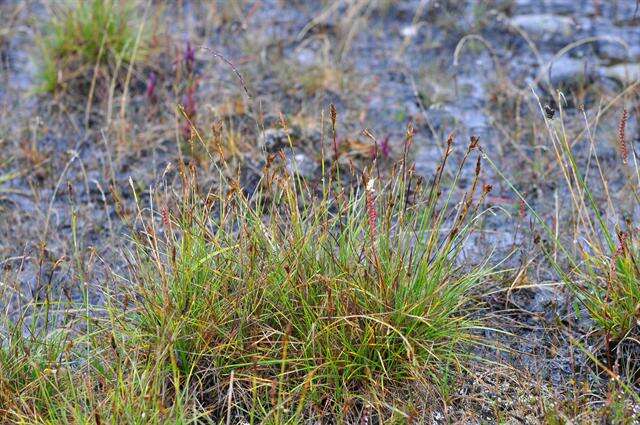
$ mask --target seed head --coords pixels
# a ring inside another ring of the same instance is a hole
[[[545,114],[548,119],[550,120],[554,118],[555,113],[555,109],[551,106],[547,104],[545,104],[544,107]]]
[[[624,108],[619,122],[618,131],[618,145],[623,162],[626,166],[628,159],[628,150],[626,142],[625,137],[626,126],[628,118],[628,111]]]
[[[374,238],[376,237],[377,212],[375,204],[375,178],[371,178],[366,185],[365,197],[366,195],[366,206],[369,224],[371,237]]]
[[[155,73],[151,72],[148,77],[147,81],[146,94],[147,98],[152,99],[154,96],[156,86],[157,82],[157,77]]]

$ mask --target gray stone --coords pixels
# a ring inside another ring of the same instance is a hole
[[[288,152],[286,156],[286,167],[289,172],[293,174],[297,174],[304,178],[312,178],[315,174],[318,167],[317,163],[311,158],[303,153],[295,153]]]
[[[544,38],[561,35],[566,37],[574,33],[576,24],[572,18],[560,15],[546,14],[528,14],[526,15],[520,15],[512,17],[509,21],[510,24],[521,29],[533,38]]]
[[[296,58],[299,64],[305,67],[308,67],[318,65],[320,61],[318,54],[313,49],[307,48],[302,48],[296,52]]]
[[[285,130],[281,129],[270,128],[262,132],[259,137],[259,146],[265,150],[270,153],[276,152],[281,149],[289,146],[288,138],[289,134]]]
[[[577,59],[566,56],[562,56],[546,66],[545,71],[545,77],[548,77],[551,83],[554,87],[563,86],[572,86],[592,81],[597,75],[597,62],[585,59]]]
[[[596,42],[596,47],[598,56],[606,60],[613,62],[621,62],[636,61],[640,60],[640,43],[637,42],[640,40],[640,27],[625,27],[621,28],[604,25],[598,27],[596,35],[604,38]]]
[[[521,14],[530,13],[535,13],[541,10],[545,10],[547,13],[560,14],[575,14],[576,6],[576,2],[569,0],[513,0],[513,6],[517,13]],[[593,1],[583,1],[580,5],[580,10],[587,15],[592,15],[595,10]]]
[[[640,80],[640,63],[624,63],[603,68],[602,72],[605,77],[615,80],[624,85],[629,85],[634,83]]]

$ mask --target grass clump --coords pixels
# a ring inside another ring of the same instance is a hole
[[[624,128],[628,114],[625,110],[620,124],[618,146],[626,182],[618,195],[624,202],[617,201],[611,191],[610,173],[605,173],[597,157],[594,157],[594,169],[589,178],[589,171],[583,172],[579,169],[578,162],[566,135],[550,127],[554,143],[554,148],[573,203],[575,220],[575,233],[587,243],[578,245],[578,256],[572,260],[573,267],[564,277],[578,293],[596,326],[604,334],[608,346],[610,341],[616,344],[629,336],[637,334],[637,322],[640,312],[640,287],[639,248],[636,233],[638,228],[634,223],[634,213],[638,208],[639,193],[637,164],[635,153],[631,153],[635,171],[631,173],[628,167],[629,153],[627,149]],[[591,138],[592,150],[595,142],[588,127],[587,133]],[[600,186],[589,180],[600,180]]]
[[[139,347],[131,352],[120,350],[110,330],[101,327],[91,334],[75,331],[73,320],[55,324],[51,323],[32,334],[17,325],[0,338],[0,422],[21,424],[98,423],[122,423],[139,424],[162,423],[195,423],[199,417],[193,408],[182,403],[183,394],[172,394],[173,406],[165,406],[162,401],[165,388],[163,382],[166,378],[149,363],[138,362],[139,354],[144,347]],[[48,308],[32,306],[32,311],[44,312]],[[63,312],[69,317],[73,315],[73,308],[69,307]]]
[[[597,366],[617,381],[622,374],[637,383],[640,378],[640,352],[637,345],[639,332],[640,304],[640,247],[634,218],[638,210],[640,197],[640,173],[635,153],[627,148],[625,128],[628,115],[625,109],[622,114],[617,135],[618,152],[621,158],[623,181],[619,193],[614,194],[613,189],[617,184],[611,181],[621,176],[605,171],[605,167],[595,152],[596,138],[586,113],[582,111],[586,127],[576,138],[587,138],[587,167],[584,171],[579,165],[577,141],[568,136],[563,122],[564,114],[561,106],[559,117],[545,116],[544,109],[540,106],[555,156],[557,166],[566,184],[566,197],[570,200],[569,208],[558,217],[568,222],[567,233],[552,230],[538,214],[533,212],[539,223],[543,225],[553,242],[547,248],[548,257],[561,280],[575,295],[574,309],[580,316],[580,311],[587,311],[592,324],[591,339],[597,338],[594,353],[588,353]],[[567,236],[572,237],[572,243],[565,242]],[[576,342],[581,349],[582,344]]]
[[[623,209],[624,203],[617,203],[618,207],[613,208],[615,202],[606,189],[607,205],[618,215],[614,229],[616,238],[607,225],[606,217],[600,214],[594,202],[595,197],[586,184],[584,189],[587,199],[596,218],[597,226],[590,226],[594,230],[589,239],[596,255],[587,256],[587,279],[589,290],[585,297],[587,307],[594,321],[605,332],[608,344],[611,339],[615,345],[628,337],[634,338],[639,335],[638,324],[640,317],[640,248],[634,216],[640,205],[640,176],[635,151],[631,152],[632,163],[635,168],[632,172],[628,169],[629,157],[625,131],[629,113],[624,108],[620,119],[617,138],[617,144],[627,182],[623,189],[624,196],[628,201],[627,209]],[[605,189],[609,186],[599,167],[601,180]],[[594,233],[600,234],[602,242],[598,244]]]
[[[417,414],[413,406],[426,400],[433,409],[439,385],[450,385],[449,378],[464,370],[478,321],[472,318],[472,289],[487,275],[483,265],[462,265],[461,252],[489,188],[479,188],[479,164],[471,191],[454,206],[450,194],[441,192],[444,164],[428,186],[402,165],[392,177],[373,179],[368,172],[352,177],[352,187],[338,183],[344,179],[328,178],[314,186],[271,158],[266,166],[258,189],[251,194],[232,181],[205,195],[198,190],[195,172],[183,167],[183,190],[179,202],[163,204],[145,220],[141,209],[135,251],[130,258],[133,270],[125,284],[105,293],[105,308],[54,308],[61,316],[42,335],[60,335],[55,339],[41,337],[27,338],[18,330],[0,346],[0,378],[3,407],[0,418],[38,423],[111,421],[117,423],[171,423],[204,422],[295,423],[311,420],[357,423],[373,420],[405,420]],[[39,350],[41,362],[16,352],[34,352],[35,345],[51,348]],[[451,139],[444,159],[452,152]],[[44,373],[56,367],[57,374]]]
[[[134,54],[143,55],[145,48],[145,40],[138,37],[138,24],[135,18],[135,8],[132,2],[125,0],[81,0],[60,5],[53,10],[53,16],[44,29],[44,33],[39,42],[40,48],[38,60],[40,64],[39,78],[41,81],[40,90],[49,93],[67,90],[71,88],[80,89],[82,93],[88,92],[93,79],[108,79],[112,71],[121,66],[129,64],[133,60]]]
[[[224,406],[242,417],[279,422],[286,416],[292,420],[304,417],[352,419],[401,413],[408,416],[413,402],[409,388],[433,389],[448,371],[461,371],[466,355],[465,345],[473,341],[472,329],[477,323],[469,317],[470,293],[485,273],[480,267],[462,271],[458,262],[463,243],[470,230],[478,206],[471,193],[455,210],[440,199],[439,177],[425,193],[408,172],[385,183],[364,176],[366,183],[350,189],[329,184],[315,190],[284,170],[267,168],[261,192],[249,198],[240,190],[207,195],[204,207],[195,196],[174,216],[162,211],[164,242],[159,242],[159,229],[147,228],[148,237],[142,258],[154,259],[138,272],[136,297],[141,307],[129,324],[142,340],[164,354],[154,360],[172,369],[175,385],[196,379],[217,383],[212,396],[229,393],[229,399],[213,400],[211,408],[224,415]]]
[[[588,256],[589,265],[586,276],[589,289],[585,294],[584,300],[592,318],[597,326],[605,332],[614,341],[621,341],[632,331],[636,328],[638,317],[640,313],[640,255],[637,238],[632,234],[620,231],[617,248],[606,255]]]

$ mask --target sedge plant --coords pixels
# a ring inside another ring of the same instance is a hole
[[[155,362],[166,365],[177,393],[196,386],[217,417],[233,414],[251,421],[280,423],[284,420],[356,418],[374,414],[381,419],[391,414],[409,415],[410,387],[432,388],[449,371],[463,370],[468,347],[474,340],[471,301],[472,290],[487,274],[482,266],[461,266],[460,252],[490,188],[479,186],[479,159],[472,190],[454,206],[449,192],[444,196],[441,187],[446,161],[453,147],[450,138],[442,165],[430,185],[421,184],[403,163],[389,179],[375,179],[365,171],[358,184],[348,187],[328,176],[321,186],[311,186],[273,157],[267,162],[259,188],[250,195],[236,182],[204,195],[197,193],[197,176],[184,177],[183,199],[175,209],[160,208],[159,223],[148,222],[139,241],[132,298],[138,299],[138,311],[127,320],[128,331],[137,336],[135,344],[150,345],[150,351],[162,354]],[[474,139],[465,156],[465,160],[478,144]],[[337,175],[335,161],[331,175]]]
[[[635,151],[627,145],[626,126],[629,116],[627,110],[623,110],[620,117],[616,141],[624,182],[618,194],[613,193],[612,173],[605,172],[605,165],[596,153],[597,136],[585,111],[581,110],[585,125],[575,138],[570,137],[565,127],[565,115],[560,101],[559,118],[546,114],[538,99],[556,165],[564,180],[567,203],[564,211],[571,226],[565,226],[562,232],[551,227],[536,211],[489,158],[490,163],[518,195],[544,229],[551,242],[545,248],[549,261],[561,280],[575,297],[574,309],[577,313],[586,312],[592,324],[591,340],[597,340],[595,352],[587,351],[580,342],[574,341],[598,366],[618,383],[624,366],[626,376],[636,382],[640,375],[640,364],[633,348],[625,354],[629,344],[637,346],[640,311],[640,242],[637,235],[638,227],[635,217],[640,205],[640,171]],[[621,385],[638,401],[637,394],[625,383]],[[560,92],[557,99],[565,99]],[[585,139],[589,144],[581,143]]]
[[[39,46],[38,58],[40,87],[40,91],[51,93],[72,88],[81,89],[85,93],[90,92],[97,82],[111,78],[111,73],[118,67],[127,65],[133,58],[134,50],[139,57],[145,54],[145,39],[139,40],[134,5],[131,1],[111,0],[80,0],[75,2],[71,2],[54,5],[52,17],[43,27],[43,33],[38,42]]]
[[[607,348],[637,334],[637,322],[640,315],[640,247],[637,235],[637,225],[633,217],[639,206],[640,173],[635,152],[628,152],[625,130],[628,114],[624,109],[620,119],[616,140],[625,181],[618,195],[612,193],[612,186],[594,149],[595,137],[591,132],[590,124],[584,112],[586,137],[590,142],[590,156],[593,170],[582,171],[571,142],[561,124],[553,125],[547,118],[547,125],[559,167],[564,177],[572,204],[575,220],[575,239],[583,242],[576,245],[569,270],[562,273],[564,279],[576,292],[597,328],[604,335]],[[591,180],[599,180],[600,185],[594,184]],[[615,196],[620,196],[621,201],[616,201]],[[562,249],[569,254],[567,248]]]
[[[0,345],[0,419],[24,423],[239,423],[299,423],[305,421],[405,421],[417,414],[412,405],[437,398],[438,385],[465,370],[472,344],[479,343],[473,289],[488,276],[484,264],[468,264],[460,254],[482,211],[482,205],[490,187],[480,185],[480,159],[469,191],[454,203],[453,190],[443,190],[444,184],[454,187],[468,158],[477,152],[477,139],[471,142],[458,169],[447,175],[447,160],[453,152],[453,138],[449,139],[441,166],[428,183],[416,177],[404,158],[388,177],[374,175],[374,168],[358,172],[341,167],[339,158],[323,161],[324,179],[314,183],[300,177],[279,154],[268,158],[258,187],[250,192],[235,180],[223,177],[215,190],[202,191],[194,167],[181,165],[182,187],[172,194],[151,193],[151,205],[143,209],[137,196],[138,211],[128,276],[119,276],[122,284],[103,288],[104,306],[90,306],[45,302],[30,306],[21,317],[31,317],[44,308],[47,326],[25,332],[23,322],[6,315]]]

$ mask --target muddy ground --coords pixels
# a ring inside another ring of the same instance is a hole
[[[328,125],[328,106],[334,104],[338,113],[338,140],[353,161],[364,166],[370,159],[373,144],[361,131],[367,128],[384,147],[381,163],[388,165],[400,156],[408,123],[416,129],[411,155],[418,172],[428,178],[434,173],[449,133],[462,154],[471,135],[478,136],[485,153],[546,221],[565,224],[570,218],[567,195],[548,139],[540,106],[549,105],[558,123],[561,107],[567,133],[574,138],[584,130],[583,113],[593,123],[597,154],[610,177],[613,197],[626,183],[615,141],[621,109],[630,111],[627,133],[633,147],[639,142],[640,13],[636,0],[588,1],[554,0],[432,1],[428,0],[311,2],[266,0],[256,2],[150,2],[148,25],[154,37],[154,57],[136,66],[123,120],[120,108],[120,86],[109,110],[108,87],[99,87],[89,114],[86,98],[75,93],[59,96],[37,94],[37,41],[52,2],[0,2],[3,27],[0,37],[0,282],[16,291],[8,310],[39,296],[48,284],[68,298],[80,297],[84,289],[110,285],[114,275],[127,273],[121,252],[128,245],[126,236],[135,225],[133,186],[143,199],[147,190],[170,188],[176,179],[175,165],[181,155],[198,167],[203,186],[216,184],[216,173],[204,153],[196,154],[179,142],[182,122],[175,105],[193,106],[195,122],[206,129],[220,119],[229,137],[228,155],[249,185],[259,175],[266,149],[282,140],[280,113],[284,115],[295,139],[297,160],[304,174],[317,178],[320,151]],[[482,182],[494,186],[487,208],[493,208],[467,255],[481,258],[491,251],[491,262],[511,269],[481,290],[490,329],[484,336],[496,346],[476,352],[483,359],[473,366],[437,421],[540,423],[555,409],[579,422],[597,421],[611,402],[607,381],[573,340],[593,349],[599,341],[589,334],[590,322],[575,311],[569,296],[547,264],[537,241],[539,229],[507,182],[485,161]],[[196,53],[190,82],[197,88],[190,94],[176,68],[191,48]],[[589,151],[584,134],[577,138],[577,157],[588,162]],[[155,78],[153,95],[148,93],[151,75]],[[471,178],[457,184],[461,194]],[[96,304],[101,292],[89,290]],[[631,202],[620,195],[621,206]],[[564,93],[560,106],[557,88]]]

